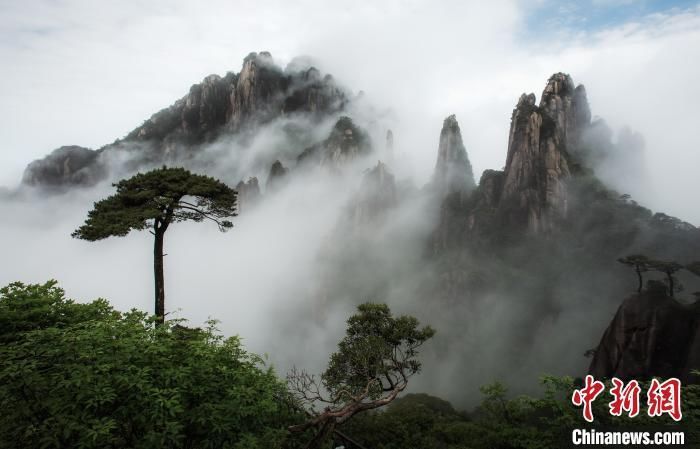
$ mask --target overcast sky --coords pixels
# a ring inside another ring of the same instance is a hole
[[[615,130],[625,125],[643,134],[647,145],[646,160],[651,174],[650,185],[631,193],[654,210],[663,210],[700,225],[700,210],[697,206],[697,169],[700,165],[697,131],[700,119],[700,7],[698,2],[607,0],[559,2],[547,0],[505,1],[332,1],[322,0],[249,2],[226,0],[200,1],[172,0],[107,2],[82,0],[0,0],[0,155],[0,185],[16,186],[26,163],[61,145],[75,144],[96,148],[126,134],[156,111],[171,104],[207,74],[239,70],[243,57],[251,51],[267,50],[283,65],[296,55],[311,55],[321,68],[355,91],[363,90],[375,106],[392,111],[396,124],[396,147],[411,161],[417,175],[426,179],[434,165],[439,130],[444,116],[456,113],[477,176],[486,168],[502,168],[505,159],[510,113],[521,92],[540,94],[549,75],[560,70],[571,74],[576,82],[586,84],[593,114],[605,118]]]

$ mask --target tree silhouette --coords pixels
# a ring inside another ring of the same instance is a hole
[[[164,235],[170,224],[188,220],[199,222],[207,219],[216,223],[222,232],[234,226],[227,218],[236,216],[237,193],[222,182],[210,177],[194,174],[182,168],[171,168],[163,167],[119,181],[114,185],[117,189],[116,194],[95,203],[84,224],[72,233],[73,237],[90,241],[94,241],[114,236],[125,236],[132,230],[150,230],[154,237],[155,314],[161,324],[164,320],[165,312],[164,304],[165,300],[163,266],[163,253]]]
[[[646,256],[642,255],[630,255],[623,258],[618,259],[618,262],[628,266],[633,267],[638,277],[638,292],[641,292],[643,287],[643,278],[642,273],[649,271],[650,265],[650,260]]]
[[[674,261],[668,261],[654,260],[650,262],[650,268],[656,271],[663,273],[667,276],[667,280],[669,288],[669,296],[674,298],[674,293],[677,287],[675,283],[675,278],[674,274],[678,271],[684,268],[684,266]]]

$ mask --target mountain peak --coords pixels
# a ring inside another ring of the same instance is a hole
[[[516,108],[534,107],[536,104],[536,98],[534,94],[532,93],[528,94],[522,93],[516,105]]]
[[[454,114],[447,117],[444,121],[440,136],[437,159],[434,176],[434,183],[441,193],[447,193],[455,191],[469,191],[475,187],[475,183],[472,168],[462,138],[460,128],[455,115]]]
[[[584,85],[575,86],[573,80],[570,75],[559,72],[550,77],[540,99],[540,108],[555,122],[559,133],[558,138],[566,151],[573,153],[577,150],[581,134],[584,128],[590,124],[591,115]]]
[[[265,52],[258,53],[250,53],[245,59],[235,87],[230,95],[232,106],[230,116],[231,127],[235,130],[239,129],[243,126],[260,120],[267,121],[279,107],[277,103],[285,86],[281,68],[275,65],[269,52]]]
[[[549,78],[546,86],[544,89],[542,96],[541,105],[550,96],[570,96],[573,94],[575,87],[574,83],[570,75],[560,72],[554,74]]]
[[[459,127],[457,119],[455,114],[453,114],[444,119],[443,124],[443,129],[446,128],[457,128],[459,131]]]
[[[318,123],[320,119],[339,112],[344,109],[348,102],[346,93],[335,84],[332,78],[309,66],[301,70],[285,71],[275,64],[270,52],[251,53],[244,59],[240,73],[228,72],[225,76],[209,75],[199,83],[192,85],[186,95],[169,106],[154,114],[120,141],[101,147],[99,154],[109,155],[116,151],[129,154],[131,170],[148,164],[192,160],[192,151],[199,151],[205,143],[212,142],[222,136],[231,136],[250,131],[255,132],[258,127],[280,117],[292,114],[304,114],[313,122]],[[67,151],[62,150],[33,163],[26,170],[23,184],[50,187],[93,184],[106,177],[105,158],[79,150]]]
[[[567,215],[567,195],[565,181],[570,175],[569,158],[577,152],[582,132],[590,125],[590,112],[584,87],[575,85],[570,75],[559,72],[550,77],[543,91],[539,106],[536,106],[535,94],[522,94],[512,114],[501,204],[498,206],[509,222],[520,223],[535,232],[546,232],[552,229],[555,222]]]
[[[266,51],[258,52],[251,52],[244,58],[243,65],[245,68],[245,65],[250,63],[265,64],[274,65],[274,61],[270,52]]]

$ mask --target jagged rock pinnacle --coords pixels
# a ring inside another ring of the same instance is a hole
[[[575,87],[570,75],[558,73],[550,77],[541,97],[540,105],[536,107],[534,94],[521,96],[512,115],[502,197],[499,207],[501,214],[506,216],[506,222],[523,225],[535,232],[549,232],[558,221],[567,215],[567,195],[565,181],[570,175],[569,156],[576,152],[581,134],[590,123],[590,113],[584,86]]]
[[[457,121],[455,115],[451,115],[444,120],[440,136],[437,161],[434,176],[434,184],[441,192],[445,193],[455,191],[469,191],[475,187],[475,183],[472,168],[463,143],[460,129]]]
[[[573,153],[579,142],[581,132],[590,122],[591,115],[586,95],[585,87],[581,84],[576,88],[570,75],[559,72],[551,76],[542,94],[540,102],[540,109],[555,121],[559,143],[565,145],[564,149]]]

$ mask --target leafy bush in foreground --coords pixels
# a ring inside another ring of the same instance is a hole
[[[292,437],[286,429],[308,418],[295,410],[285,386],[270,369],[266,369],[259,357],[243,350],[237,337],[223,338],[210,323],[207,329],[190,329],[171,321],[156,327],[154,318],[140,312],[117,313],[104,299],[81,305],[67,299],[54,281],[41,285],[12,284],[0,290],[0,448],[198,448],[269,449],[299,447],[312,436],[309,432]],[[540,397],[510,396],[503,384],[496,383],[482,387],[483,403],[470,413],[456,411],[449,402],[428,395],[410,394],[391,402],[386,411],[361,414],[342,424],[324,447],[331,448],[344,443],[347,449],[356,447],[342,438],[342,434],[370,449],[543,449],[568,447],[572,429],[623,430],[685,430],[687,442],[700,442],[700,385],[688,385],[683,388],[683,421],[679,424],[642,414],[634,419],[610,417],[605,396],[594,402],[595,423],[587,424],[569,398],[576,384],[572,378],[543,377],[544,393]]]
[[[0,440],[0,447],[85,448],[271,448],[280,446],[286,435],[286,427],[293,421],[292,414],[280,399],[287,393],[285,387],[257,356],[246,352],[237,337],[223,338],[210,323],[207,329],[189,329],[171,321],[162,326],[155,326],[155,320],[138,311],[118,313],[103,299],[87,304],[76,304],[64,297],[64,292],[52,281],[42,285],[12,284],[0,290]]]

